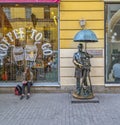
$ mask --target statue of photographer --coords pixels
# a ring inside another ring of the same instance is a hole
[[[90,62],[90,58],[94,57],[93,56],[89,54],[88,53],[83,51],[83,44],[79,44],[78,47],[78,52],[75,53],[73,57],[73,62],[75,65],[75,69],[76,85],[76,92],[72,95],[76,97],[76,95],[79,99],[79,97],[82,98],[86,98],[92,93],[91,82],[89,72],[90,74],[90,69],[91,65]],[[88,80],[86,79],[90,79],[89,80],[90,85],[88,85]]]

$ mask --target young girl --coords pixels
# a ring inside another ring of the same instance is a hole
[[[33,73],[29,70],[31,69],[27,67],[25,70],[25,72],[23,74],[23,79],[22,84],[23,82],[22,89],[22,94],[20,98],[20,100],[24,98],[25,94],[25,87],[27,87],[27,94],[26,99],[29,99],[30,97],[30,88],[33,82]]]

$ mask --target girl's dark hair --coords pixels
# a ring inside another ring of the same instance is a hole
[[[25,77],[27,81],[30,80],[30,68],[27,68],[26,71]]]

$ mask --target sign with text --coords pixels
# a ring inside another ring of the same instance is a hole
[[[7,54],[7,52],[10,46],[11,48],[11,46],[16,47],[12,44],[12,46],[10,43],[14,43],[15,41],[15,39],[24,39],[26,38],[25,33],[26,35],[25,30],[25,28],[18,28],[20,29],[15,29],[10,32],[7,33],[0,41],[0,58],[2,58],[6,56]],[[31,29],[31,33],[30,37],[32,40],[33,38],[35,42],[33,43],[35,47],[37,45],[35,44],[40,44],[43,36],[43,34],[35,29]],[[41,48],[43,52],[43,55],[47,56],[52,54],[51,45],[48,40],[44,39],[44,41]],[[18,48],[17,46],[17,50],[18,52]]]
[[[88,53],[93,55],[95,57],[103,57],[103,50],[102,49],[100,50],[90,50],[88,49],[87,51]]]

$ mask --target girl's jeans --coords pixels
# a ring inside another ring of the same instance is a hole
[[[25,94],[25,87],[27,87],[27,93],[30,93],[30,88],[32,84],[31,82],[27,82],[27,83],[22,85],[22,94]]]

